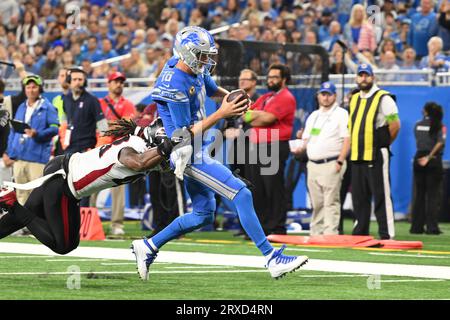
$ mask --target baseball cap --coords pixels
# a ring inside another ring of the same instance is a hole
[[[330,94],[336,94],[336,89],[335,85],[331,81],[327,81],[322,83],[320,89],[319,88],[319,93],[326,92]]]
[[[367,73],[370,76],[374,76],[372,68],[369,64],[361,64],[358,66],[357,73],[358,74],[359,74],[363,72]]]
[[[331,9],[327,8],[324,8],[322,12],[322,16],[332,16],[332,12]]]
[[[61,40],[55,40],[52,44],[52,48],[57,48],[55,47],[60,46],[64,48],[64,42]]]
[[[38,75],[28,75],[23,79],[22,83],[23,85],[27,85],[29,82],[33,82],[37,84],[38,86],[42,86],[43,84],[42,78]]]
[[[161,37],[161,40],[164,40],[173,41],[173,37],[172,35],[168,33],[164,33]]]
[[[119,79],[123,79],[123,81],[126,81],[126,77],[123,73],[119,72],[114,72],[108,76],[108,82]]]

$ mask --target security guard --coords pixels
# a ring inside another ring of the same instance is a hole
[[[388,92],[379,88],[375,83],[375,78],[371,66],[367,64],[360,64],[357,70],[356,81],[360,91],[352,95],[350,103],[349,127],[351,148],[350,155],[352,175],[352,197],[354,212],[356,220],[352,235],[369,235],[372,196],[374,201],[375,215],[378,223],[380,239],[391,239],[395,236],[393,204],[391,198],[389,171],[390,152],[389,146],[396,138],[400,128],[400,122],[395,97]]]
[[[416,140],[417,150],[414,159],[413,171],[414,173],[414,190],[412,212],[412,223],[410,233],[417,234],[421,234],[425,231],[428,234],[438,234],[442,233],[438,226],[438,218],[442,193],[443,172],[442,159],[446,136],[446,127],[442,125],[443,114],[443,110],[441,106],[433,102],[429,102],[425,104],[423,111],[424,118],[416,123],[414,131]],[[426,231],[423,229],[426,224]]]

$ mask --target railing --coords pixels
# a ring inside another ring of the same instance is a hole
[[[426,87],[435,86],[450,86],[450,72],[434,74],[432,69],[416,70],[398,70],[394,71],[378,69],[375,73],[377,79],[377,83],[381,86],[422,86]],[[293,75],[290,88],[311,88],[312,82],[316,87],[320,82],[320,75]],[[128,91],[141,90],[147,90],[152,87],[156,79],[154,78],[129,78],[125,83],[124,89]],[[330,74],[329,79],[335,83],[338,88],[342,88],[343,82],[345,90],[355,87],[355,74],[347,74],[343,75],[337,74]],[[107,91],[107,79],[88,79],[88,90],[103,91]],[[44,90],[47,92],[60,92],[61,88],[57,80],[44,80]],[[16,78],[11,78],[6,81],[6,91],[19,91],[21,87],[20,79]],[[266,76],[258,76],[258,89],[264,89],[266,86]],[[214,77],[216,81],[220,82],[231,77]]]
[[[436,74],[436,86],[450,86],[450,72],[440,72]]]

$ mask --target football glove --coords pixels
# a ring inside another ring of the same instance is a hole
[[[10,115],[8,111],[4,109],[0,109],[0,127],[4,127],[9,123]]]

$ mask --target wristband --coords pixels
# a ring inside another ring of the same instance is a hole
[[[244,122],[249,123],[252,121],[252,110],[250,110],[246,112],[244,116]]]

